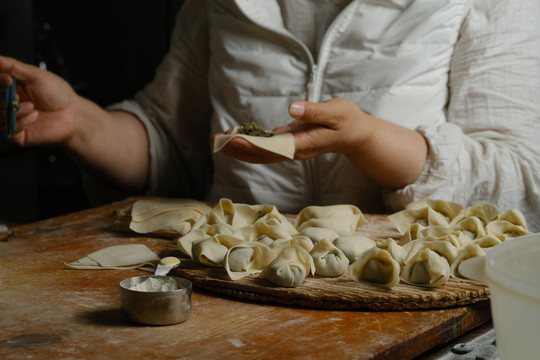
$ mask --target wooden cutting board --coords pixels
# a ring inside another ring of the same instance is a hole
[[[367,283],[358,283],[352,280],[348,272],[338,277],[332,278],[313,276],[308,277],[303,284],[295,288],[278,287],[264,279],[260,279],[255,275],[234,281],[230,280],[224,269],[207,267],[187,259],[182,261],[181,265],[172,271],[172,274],[190,279],[196,287],[231,296],[244,299],[313,308],[330,309],[364,309],[385,311],[390,310],[408,310],[444,308],[470,304],[489,299],[489,287],[484,283],[463,279],[452,278],[445,285],[435,288],[429,288],[410,285],[402,283],[391,289]],[[376,215],[365,214],[368,224],[358,228],[357,233],[371,238],[375,240],[384,240],[390,237],[398,240],[401,236],[387,219],[386,215]]]

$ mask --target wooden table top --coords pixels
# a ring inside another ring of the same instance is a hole
[[[192,315],[185,323],[159,327],[134,325],[121,319],[118,283],[125,278],[149,274],[138,270],[66,270],[62,263],[74,261],[92,252],[112,245],[142,243],[162,256],[170,254],[170,240],[120,233],[113,229],[112,212],[127,207],[133,200],[128,200],[14,228],[14,236],[0,242],[0,359],[45,358],[122,358],[143,359],[152,358],[221,359],[225,358],[246,359],[412,359],[491,320],[489,301],[448,309],[383,312],[371,311],[328,311],[246,301],[197,289],[193,293]],[[5,239],[8,233],[0,233],[0,239]]]

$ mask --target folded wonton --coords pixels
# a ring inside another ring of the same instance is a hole
[[[65,263],[64,267],[68,269],[118,269],[122,270],[139,269],[152,272],[160,258],[157,255],[144,245],[140,244],[129,244],[127,245],[118,245],[105,248],[92,253],[72,263]]]

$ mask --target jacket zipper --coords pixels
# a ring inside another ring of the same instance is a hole
[[[313,63],[309,79],[307,86],[307,101],[314,102],[316,101],[316,94],[315,90],[316,90],[315,86],[316,82],[316,78],[318,75],[318,65]]]
[[[330,45],[328,45],[337,35],[339,31],[339,26],[344,26],[345,23],[348,23],[353,11],[350,9],[354,4],[349,4],[334,20],[330,25],[323,38],[320,45],[318,57],[315,63],[312,54],[306,49],[312,64],[311,72],[306,91],[307,91],[307,100],[311,102],[319,102],[321,93],[322,81],[322,71],[326,66],[328,59],[330,49]],[[309,175],[309,180],[311,187],[311,199],[313,204],[318,204],[319,184],[316,178],[316,171],[317,165],[315,159],[313,158],[306,161],[306,171]]]
[[[356,1],[352,1],[333,21],[325,34],[321,43],[317,61],[316,61],[306,45],[290,34],[279,31],[254,21],[257,25],[263,27],[272,32],[277,33],[293,41],[302,48],[306,55],[311,66],[311,70],[306,89],[306,100],[312,102],[319,102],[322,83],[321,69],[325,68],[329,53],[328,43],[333,39],[338,31],[337,26],[348,22],[347,17],[352,17],[352,12],[351,8]],[[307,180],[310,188],[309,195],[312,204],[318,203],[318,183],[316,180],[315,172],[316,164],[314,158],[303,161],[306,170]]]

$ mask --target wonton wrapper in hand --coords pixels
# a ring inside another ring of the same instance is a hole
[[[315,274],[315,268],[312,257],[310,255],[304,248],[292,245],[291,246],[285,247],[273,261],[261,272],[259,276],[271,282],[276,285],[286,287],[296,287],[302,284],[309,273]]]
[[[105,248],[92,253],[72,263],[65,263],[64,267],[68,269],[113,269],[124,270],[139,269],[152,272],[160,258],[146,246],[142,244],[129,244],[127,245],[118,245]]]
[[[214,153],[220,151],[233,137],[240,137],[248,141],[254,145],[260,148],[285,157],[289,159],[294,159],[295,147],[294,137],[292,133],[288,132],[274,135],[270,137],[265,137],[241,134],[238,133],[238,127],[234,127],[232,134],[219,135],[215,137],[214,144]]]

